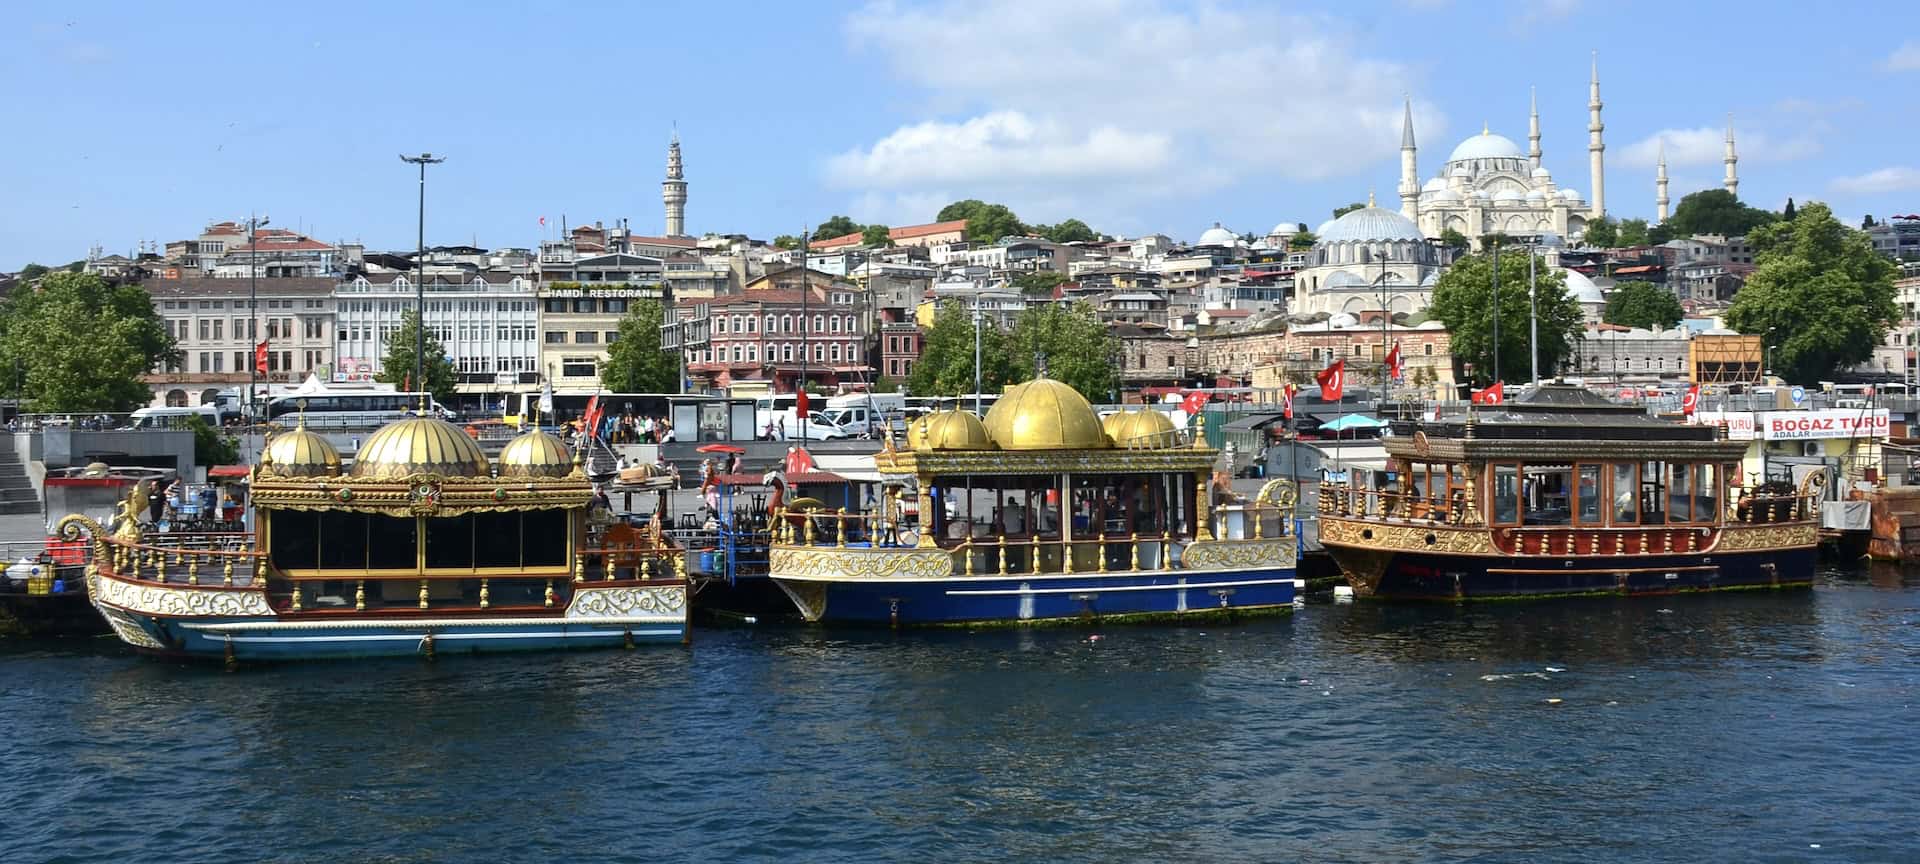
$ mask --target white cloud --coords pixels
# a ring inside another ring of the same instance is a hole
[[[1564,18],[1576,12],[1581,4],[1581,0],[1536,0],[1528,5],[1516,22],[1516,29],[1524,31],[1531,29],[1537,25],[1548,23]]]
[[[1719,164],[1724,156],[1725,128],[1703,127],[1687,129],[1664,129],[1623,148],[1619,161],[1625,167],[1652,167],[1657,163],[1660,146],[1664,142],[1668,166]],[[1807,158],[1820,152],[1819,140],[1810,132],[1802,132],[1783,139],[1763,131],[1736,129],[1736,152],[1741,162],[1783,162]]]
[[[1829,185],[1836,193],[1850,195],[1871,195],[1920,189],[1920,169],[1902,166],[1884,168],[1859,175],[1835,178]]]
[[[846,30],[855,47],[876,51],[925,108],[924,114],[876,141],[841,153],[826,165],[830,181],[861,193],[924,194],[939,188],[967,197],[996,195],[1031,220],[1116,218],[1158,198],[1198,195],[1255,176],[1301,181],[1348,175],[1378,167],[1398,150],[1401,94],[1413,88],[1416,76],[1394,63],[1362,55],[1353,41],[1324,19],[1286,15],[1265,7],[1172,9],[1157,0],[1094,0],[1073,5],[996,0],[909,6],[881,1],[850,15]],[[1416,113],[1416,131],[1423,142],[1446,140],[1439,113],[1423,106]],[[1041,207],[1111,206],[1110,213],[1027,210]]]
[[[1920,41],[1908,40],[1895,49],[1883,63],[1883,67],[1889,71],[1920,71]]]

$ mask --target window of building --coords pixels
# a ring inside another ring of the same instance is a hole
[[[824,362],[825,358],[825,345],[816,344],[812,346],[813,362]]]
[[[814,315],[812,323],[812,332],[824,332],[824,316]]]
[[[563,331],[548,331],[545,335],[545,342],[548,344],[565,344],[567,340],[567,334]]]
[[[776,332],[776,320],[775,316],[768,313],[765,317],[764,331],[769,333]]]
[[[1431,342],[1423,345],[1423,356],[1433,356],[1434,352],[1434,346]]]
[[[830,360],[838,363],[841,359],[841,348],[839,344],[835,343],[830,346]]]
[[[792,343],[787,343],[782,346],[781,353],[781,359],[786,362],[791,362],[794,358],[794,347]]]
[[[829,331],[833,333],[839,333],[841,330],[841,321],[838,316],[834,316],[829,319]]]
[[[208,319],[198,319],[198,336],[201,341],[206,341],[210,339],[211,323]]]
[[[628,300],[624,299],[609,299],[605,301],[606,306],[605,311],[609,313],[620,314],[625,314],[628,310]]]
[[[590,299],[576,299],[573,304],[573,311],[577,313],[593,313],[597,311],[597,301]]]
[[[545,301],[545,311],[548,313],[565,313],[569,311],[569,304],[567,300],[563,299],[549,299]]]
[[[793,332],[793,317],[790,315],[781,315],[780,332]]]
[[[750,362],[758,362],[758,344],[748,344],[746,347],[746,360]]]
[[[597,344],[599,340],[599,334],[595,331],[574,331],[573,336],[573,342],[577,344]]]
[[[712,318],[712,324],[713,332],[723,334],[727,332],[727,319],[723,316]]]
[[[561,373],[563,377],[593,377],[596,373],[595,362],[591,359],[572,358],[563,361],[561,367]]]
[[[739,362],[743,360],[743,350],[742,346],[738,344],[734,344],[731,349],[731,360],[734,362]]]
[[[604,342],[607,344],[611,344],[617,341],[620,332],[616,330],[604,331]]]

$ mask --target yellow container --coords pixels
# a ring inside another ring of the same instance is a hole
[[[35,596],[43,596],[51,594],[53,579],[51,575],[30,576],[27,582],[27,594]]]

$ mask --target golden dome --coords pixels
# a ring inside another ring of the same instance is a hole
[[[1086,398],[1062,382],[1043,378],[1008,388],[987,414],[984,424],[993,442],[1005,450],[1101,449],[1110,445],[1099,418]]]
[[[457,477],[483,477],[489,474],[488,461],[476,442],[457,427],[443,420],[427,417],[413,417],[392,423],[376,431],[358,451],[350,472],[351,477],[370,479],[399,479],[416,474],[434,474]]]
[[[997,448],[981,419],[971,412],[960,410],[938,412],[927,416],[923,421],[924,427],[919,441],[915,442],[916,450],[921,446],[935,450],[989,450]]]
[[[572,473],[574,465],[572,455],[557,436],[535,429],[519,435],[506,444],[496,462],[499,476],[517,478],[540,477],[565,477]]]
[[[1177,445],[1177,427],[1167,415],[1159,411],[1149,408],[1119,412],[1109,416],[1103,427],[1116,447],[1140,449],[1149,448],[1169,448]]]
[[[303,425],[293,430],[273,435],[262,453],[260,471],[263,476],[282,477],[320,477],[339,476],[341,467],[341,458],[336,448],[321,435],[307,430]]]
[[[934,414],[928,414],[914,419],[906,424],[905,436],[906,448],[910,450],[919,450],[925,438],[925,429]]]

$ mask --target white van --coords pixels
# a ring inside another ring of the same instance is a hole
[[[210,404],[193,407],[149,407],[136,410],[130,415],[130,427],[136,429],[186,429],[189,418],[198,416],[210,426],[218,428],[222,422],[217,406]]]
[[[904,433],[906,402],[904,395],[896,393],[882,394],[851,394],[830,398],[827,402],[827,409],[821,413],[824,419],[845,430],[848,436],[872,436],[880,434],[889,425],[898,433]]]

